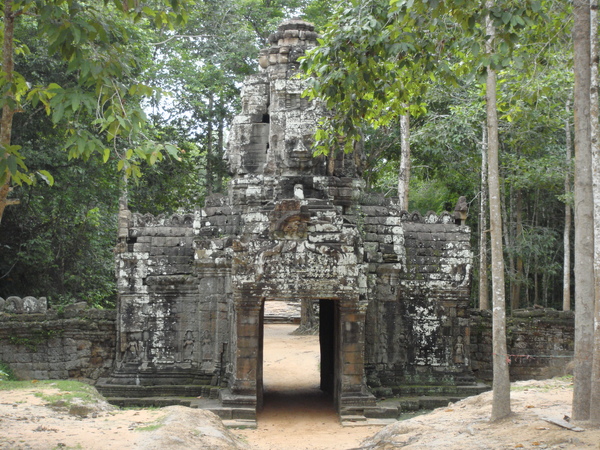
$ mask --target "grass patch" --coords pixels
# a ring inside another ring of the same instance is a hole
[[[154,423],[156,424],[152,424],[136,428],[135,431],[145,432],[149,432],[154,431],[162,427],[164,425],[161,423]]]
[[[52,405],[63,406],[67,406],[72,405],[75,399],[80,399],[77,403],[95,403],[104,399],[93,386],[73,380],[33,380],[29,381],[0,381],[0,390],[11,390],[26,389],[41,390],[33,394]],[[59,392],[48,393],[40,392],[45,389],[49,389],[58,390]]]
[[[565,376],[555,377],[551,379],[547,380],[538,381],[532,380],[531,383],[515,385],[511,385],[511,391],[516,391],[514,392],[529,390],[534,390],[542,392],[553,390],[558,388],[563,389],[573,389],[573,375],[567,375]]]
[[[33,394],[51,404],[57,404],[57,406],[70,406],[76,398],[85,404],[90,403],[96,403],[104,398],[97,392],[95,388],[84,383],[68,380],[59,380],[57,381],[39,381],[36,386],[58,389],[61,392],[53,393],[48,393],[40,392]]]

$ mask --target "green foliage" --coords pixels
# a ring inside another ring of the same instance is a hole
[[[51,339],[62,335],[63,330],[32,330],[28,337],[10,336],[7,340],[13,345],[22,345],[32,352],[37,352],[38,345]]]
[[[70,157],[87,159],[98,153],[106,162],[112,153],[121,160],[118,166],[130,176],[140,177],[139,162],[130,158],[135,153],[139,159],[151,164],[162,158],[163,152],[174,153],[176,148],[160,143],[149,145],[143,129],[146,118],[140,105],[142,99],[152,94],[154,90],[135,79],[139,69],[137,56],[127,44],[135,35],[131,20],[139,21],[151,19],[157,26],[173,27],[185,22],[187,14],[182,7],[193,3],[186,0],[166,0],[153,9],[131,1],[80,2],[75,0],[14,0],[13,5],[14,19],[19,19],[16,26],[28,27],[35,32],[37,37],[45,41],[48,55],[64,61],[66,74],[72,74],[71,83],[59,84],[55,80],[33,85],[20,72],[4,73],[0,79],[0,105],[19,111],[29,105],[34,109],[41,107],[51,119],[53,124],[64,126],[64,147]],[[10,177],[18,184],[34,182],[21,151],[22,146],[8,145],[3,148],[3,156],[0,160],[0,184],[4,184]],[[17,56],[29,54],[28,46],[18,46]],[[52,179],[48,172],[40,172],[42,179],[52,184]],[[13,20],[5,15],[4,20]]]
[[[452,203],[452,195],[447,186],[440,180],[420,180],[413,177],[410,188],[411,194],[409,204],[409,211],[418,211],[422,214],[432,211],[439,213],[451,210],[453,206]]]
[[[8,365],[1,362],[0,363],[0,390],[5,381],[6,382],[13,381],[17,381],[17,379],[13,372]]]
[[[408,109],[413,117],[426,112],[422,100],[429,86],[438,79],[454,84],[462,77],[483,73],[485,67],[490,66],[497,70],[508,67],[521,60],[511,58],[511,51],[522,30],[535,24],[534,20],[541,16],[541,4],[537,1],[516,2],[509,0],[495,2],[494,7],[488,10],[478,2],[469,1],[453,2],[441,2],[437,0],[395,0],[390,1],[372,0],[341,3],[332,21],[325,30],[319,47],[308,53],[303,63],[310,85],[306,93],[311,98],[320,98],[333,113],[324,120],[315,134],[317,153],[324,154],[342,148],[346,151],[353,151],[353,142],[361,138],[361,129],[366,121],[374,127],[388,124]],[[485,34],[480,25],[485,17],[491,17],[498,31],[499,48],[492,56],[480,50],[484,44]]]
[[[129,193],[129,208],[134,211],[151,213],[156,215],[161,214],[172,214],[179,210],[191,211],[203,204],[203,200],[206,194],[206,189],[202,181],[203,177],[202,169],[206,166],[206,154],[200,151],[196,144],[188,142],[182,142],[178,145],[181,151],[179,160],[170,159],[145,170],[135,186],[131,186]]]
[[[37,152],[30,154],[33,167],[43,164],[57,175],[57,181],[52,188],[43,184],[23,187],[17,192],[22,203],[8,209],[5,213],[0,234],[0,246],[2,246],[0,296],[19,295],[47,296],[50,304],[56,306],[85,300],[92,306],[108,307],[114,304],[115,292],[113,252],[116,230],[116,214],[118,202],[118,177],[114,165],[103,165],[100,161],[68,162],[65,153],[52,153],[53,146],[45,147],[42,139]]]
[[[74,404],[94,404],[104,399],[94,387],[81,382],[69,380],[39,380],[34,386],[41,388],[46,388],[50,387],[59,391],[58,393],[51,393],[39,392],[34,395],[39,398],[51,405],[59,405],[64,407],[68,407]],[[27,386],[26,382],[22,382],[26,384],[23,387],[31,387],[31,384]]]
[[[141,427],[135,428],[135,431],[146,432],[156,431],[156,430],[161,428],[164,424],[160,423],[153,423],[155,424],[146,425]]]

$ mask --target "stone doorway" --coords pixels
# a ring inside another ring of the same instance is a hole
[[[365,384],[364,369],[364,330],[365,312],[359,305],[358,299],[334,299],[319,299],[320,315],[320,350],[321,354],[320,389],[332,396],[334,408],[341,416],[362,414],[363,408],[374,406],[374,398],[368,391]],[[246,297],[243,301],[238,301],[236,305],[235,324],[237,340],[234,350],[234,376],[231,381],[229,394],[222,397],[223,405],[236,409],[245,409],[250,417],[262,409],[264,397],[263,370],[264,332],[264,310],[265,298],[256,298],[252,301]]]
[[[258,362],[257,395],[263,398],[257,398],[257,405],[264,407],[265,402],[275,398],[281,403],[281,397],[286,397],[291,410],[301,403],[306,404],[312,399],[321,404],[326,403],[334,407],[334,388],[338,363],[335,359],[339,328],[335,323],[338,316],[336,302],[331,300],[320,300],[314,303],[318,309],[319,331],[318,335],[293,335],[299,325],[287,324],[265,323],[263,315],[259,354],[262,355]]]

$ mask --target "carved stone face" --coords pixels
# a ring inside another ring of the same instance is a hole
[[[277,237],[291,239],[302,239],[306,238],[307,234],[308,224],[304,218],[298,215],[287,218],[282,224],[279,230],[274,231]]]

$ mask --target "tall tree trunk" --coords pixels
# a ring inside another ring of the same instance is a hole
[[[567,198],[565,205],[565,223],[563,237],[564,254],[563,263],[563,310],[567,311],[571,309],[571,298],[570,294],[571,288],[571,254],[570,237],[571,231],[572,217],[571,206],[568,199],[571,189],[570,183],[571,151],[570,110],[568,101],[566,107],[567,118],[565,122],[566,144],[566,165],[567,169],[565,177],[565,195]]]
[[[592,164],[590,134],[590,9],[589,0],[576,0],[573,4],[574,22],[573,26],[574,58],[574,125],[575,168],[574,197],[575,238],[574,252],[575,294],[575,318],[574,387],[572,417],[576,420],[588,420],[590,416],[591,383],[595,287],[594,286],[594,247],[592,175],[591,168]]]
[[[507,185],[505,182],[502,187],[502,194],[500,199],[501,205],[500,205],[502,220],[502,230],[504,242],[504,248],[509,249],[506,262],[505,273],[509,275],[509,279],[508,283],[511,294],[515,276],[515,269],[513,245],[511,230],[511,223],[515,223],[509,220],[509,211],[514,211],[513,198],[513,189],[512,185],[509,187],[507,196]],[[507,200],[508,198],[508,206],[507,204]]]
[[[211,195],[213,193],[214,185],[214,167],[213,130],[213,126],[212,122],[213,118],[214,101],[212,95],[209,95],[207,129],[206,140],[207,138],[206,151],[206,191],[207,195]]]
[[[480,210],[479,221],[480,225],[479,242],[480,253],[479,270],[479,310],[489,310],[488,280],[487,269],[488,262],[487,257],[487,208],[488,198],[487,191],[488,187],[487,174],[488,169],[487,158],[487,128],[483,125],[482,134],[482,155],[481,176],[481,189]]]
[[[590,0],[590,138],[592,158],[593,195],[594,225],[594,257],[595,295],[594,299],[595,307],[594,319],[593,354],[591,380],[590,415],[591,422],[596,426],[600,425],[600,287],[598,283],[600,279],[600,153],[598,140],[599,128],[598,79],[598,18],[597,14],[598,0]]]
[[[223,179],[224,171],[223,167],[224,163],[223,159],[224,145],[224,117],[220,114],[217,132],[217,152],[218,162],[215,166],[216,171],[215,175],[216,179],[215,185],[218,192],[222,192],[223,188]]]
[[[409,183],[410,179],[410,170],[411,166],[410,161],[410,145],[409,141],[410,137],[410,118],[408,109],[405,114],[401,115],[400,119],[401,139],[401,156],[398,180],[398,186],[399,208],[402,210],[408,210]]]
[[[15,12],[12,10],[13,6],[13,0],[4,0],[4,16],[3,21],[4,29],[2,49],[3,53],[2,70],[7,84],[11,84],[13,77],[14,63],[13,59],[14,37],[14,30]],[[2,109],[2,116],[0,120],[0,146],[4,149],[11,144],[13,118],[15,111],[11,103],[13,102],[6,102]],[[6,206],[17,202],[7,199],[11,189],[11,174],[7,172],[6,178],[0,189],[0,224]],[[4,150],[2,158],[8,158],[9,154]],[[13,95],[9,89],[6,95],[12,99]]]
[[[493,323],[493,398],[491,420],[495,421],[503,418],[511,414],[510,399],[510,382],[507,357],[506,334],[506,320],[504,270],[504,266],[502,246],[502,220],[501,215],[498,154],[499,150],[498,123],[496,104],[496,73],[489,65],[487,69],[486,92],[486,105],[488,136],[489,201],[490,205],[490,235],[492,258]],[[495,33],[495,29],[489,16],[486,20],[486,31],[489,38],[486,43],[486,52],[492,55]],[[493,0],[486,0],[486,8],[491,9],[494,5]]]
[[[523,278],[523,260],[519,252],[516,252],[514,272],[514,279],[511,288],[511,312],[521,307],[521,281]],[[521,243],[522,239],[523,226],[522,221],[522,194],[521,190],[517,189],[516,194],[515,217],[515,236],[514,243],[516,247]]]

